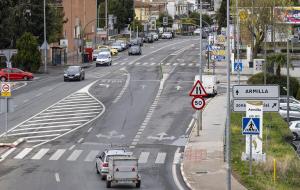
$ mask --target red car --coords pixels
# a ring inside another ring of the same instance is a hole
[[[6,69],[1,69],[0,72],[0,79],[1,81],[5,81],[8,80],[8,76],[9,78],[9,80],[29,80],[34,78],[33,74],[32,73],[23,71],[17,68],[4,68]]]

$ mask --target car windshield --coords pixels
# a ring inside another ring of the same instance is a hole
[[[107,54],[99,54],[97,58],[100,59],[105,59],[109,57],[109,55]]]
[[[138,50],[139,48],[139,46],[132,46],[131,49]]]
[[[74,66],[72,66],[68,68],[67,71],[70,72],[78,72],[80,67]]]
[[[99,52],[106,52],[111,51],[107,48],[103,48],[99,49]]]
[[[113,43],[112,46],[120,46],[122,44],[118,43]]]

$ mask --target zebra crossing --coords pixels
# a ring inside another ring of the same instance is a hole
[[[7,160],[19,160],[50,161],[48,162],[55,161],[78,162],[91,162],[95,161],[96,156],[102,152],[99,150],[86,150],[76,149],[72,150],[64,149],[58,149],[42,148],[38,149],[34,148],[12,148],[0,156],[0,161]],[[143,151],[138,151],[130,153],[134,155],[138,158],[138,164],[163,164],[166,162],[167,154],[166,152],[154,151],[149,152]],[[175,159],[174,163],[177,164],[179,163],[180,155],[174,155],[179,159]]]
[[[76,92],[44,110],[25,121],[16,126],[6,133],[8,137],[17,138],[22,138],[26,139],[26,142],[36,146],[55,139],[84,125],[88,122],[98,117],[103,111],[103,105],[99,101],[92,97],[89,93],[85,92]],[[26,149],[26,151],[30,151],[30,149]]]
[[[172,63],[168,62],[164,63],[154,62],[133,62],[121,61],[123,62],[118,61],[117,62],[113,62],[112,65],[113,66],[127,66],[125,65],[134,66],[156,66],[163,65],[168,66],[172,66],[176,67],[174,66],[191,67],[199,67],[199,63],[194,63],[176,62]]]

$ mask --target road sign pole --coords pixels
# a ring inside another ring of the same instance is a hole
[[[236,0],[236,23],[237,21],[236,26],[236,36],[237,34],[236,38],[237,52],[237,62],[240,62],[240,45],[239,40],[240,36],[239,23],[238,5],[238,0]],[[238,84],[240,84],[240,68],[238,71]]]
[[[290,89],[290,85],[289,70],[289,39],[287,39],[287,123],[289,123],[290,119],[289,114],[290,116],[289,112],[289,108],[290,104],[289,103]]]
[[[229,12],[230,8],[230,0],[227,0],[227,27],[226,31],[227,37],[227,105],[226,132],[226,155],[227,167],[226,165],[227,173],[227,190],[231,190],[231,159],[230,136],[230,110],[231,112],[230,105],[230,62],[230,37],[229,39],[230,32],[229,28],[230,26],[229,19],[230,21],[230,16]]]
[[[199,76],[201,84],[202,82],[202,0],[200,0],[200,22],[199,20],[200,24],[199,23],[200,31],[200,45],[199,43],[200,52],[199,63],[200,61],[199,68]],[[199,136],[200,130],[202,130],[202,110],[200,110],[199,109],[198,114],[197,136]]]
[[[6,97],[6,106],[5,121],[5,139],[7,139],[7,135],[8,121],[8,97]]]
[[[249,164],[249,176],[252,176],[252,135],[250,135],[250,149]]]

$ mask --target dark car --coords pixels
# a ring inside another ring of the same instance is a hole
[[[33,74],[32,73],[23,71],[17,68],[4,68],[6,69],[1,69],[0,72],[0,77],[1,81],[5,81],[9,79],[10,80],[30,80],[34,78]]]
[[[81,81],[79,80],[84,80],[85,78],[85,73],[84,69],[80,66],[70,66],[65,70],[64,75],[64,81],[76,80]]]
[[[138,45],[134,45],[130,47],[128,51],[128,55],[130,56],[131,55],[141,55],[142,53],[141,47]]]
[[[140,46],[143,46],[143,38],[139,38],[141,37],[137,38],[137,40]]]

